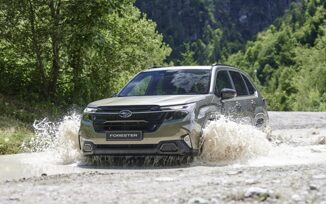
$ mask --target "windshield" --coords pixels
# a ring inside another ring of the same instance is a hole
[[[124,87],[118,96],[137,96],[160,95],[188,95],[207,94],[209,91],[210,82],[211,70],[201,69],[183,69],[181,70],[166,70],[143,72],[139,73],[137,76]]]

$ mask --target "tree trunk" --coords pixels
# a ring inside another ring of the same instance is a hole
[[[73,87],[72,97],[73,97],[72,101],[74,102],[78,102],[79,101],[80,93],[80,75],[82,70],[82,66],[81,51],[81,46],[77,44],[75,48],[71,50],[73,52],[71,56],[70,66],[73,68],[73,73],[72,77]],[[77,41],[78,43],[78,40]]]
[[[29,13],[29,20],[31,32],[32,44],[33,51],[35,55],[37,69],[39,73],[38,74],[40,84],[39,85],[39,90],[42,96],[43,95],[45,98],[47,95],[47,87],[45,71],[44,65],[42,61],[42,53],[39,42],[38,41],[36,30],[35,21],[35,12],[32,0],[30,0],[28,1]]]
[[[48,89],[50,97],[54,97],[56,93],[57,86],[57,82],[59,77],[60,65],[60,30],[59,26],[60,20],[60,7],[61,1],[59,0],[56,2],[53,1],[55,0],[51,0],[49,4],[53,24],[52,27],[51,36],[53,57],[52,62],[51,78],[50,83]]]

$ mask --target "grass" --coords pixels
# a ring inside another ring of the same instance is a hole
[[[26,141],[32,137],[33,136],[33,132],[31,126],[27,124],[11,118],[4,116],[0,116],[0,155],[3,154],[13,154],[17,153],[22,152],[22,148],[21,147],[24,141]]]
[[[51,116],[50,119],[54,119],[57,118],[64,113],[63,111],[58,108],[53,104],[48,102],[40,102],[30,101],[13,97],[5,96],[1,94],[0,95],[0,154],[12,154],[19,153],[24,150],[21,148],[24,141],[27,141],[34,135],[32,125],[35,119],[41,119],[45,117]]]

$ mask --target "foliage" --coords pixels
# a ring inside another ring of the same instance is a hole
[[[149,20],[134,7],[132,1],[122,0],[101,0],[93,1],[71,0],[67,1],[59,0],[40,1],[36,0],[0,0],[0,78],[0,92],[7,95],[22,96],[30,100],[47,101],[67,105],[72,103],[85,104],[90,101],[107,96],[118,90],[129,77],[142,69],[163,63],[164,58],[170,54],[170,48],[163,41],[163,37],[156,32],[156,24]]]
[[[250,73],[262,86],[272,110],[296,110],[319,111],[326,110],[325,95],[326,97],[326,79],[325,75],[326,71],[326,1],[310,0],[301,3],[293,4],[289,12],[277,21],[265,31],[259,34],[255,40],[247,43],[246,49],[228,57],[226,63],[237,65]]]
[[[155,0],[137,0],[135,5],[139,8],[158,24],[158,29],[164,36],[164,40],[174,49],[171,55],[168,59],[172,61],[176,64],[180,64],[185,56],[190,54],[193,55],[192,64],[212,64],[221,60],[231,53],[234,53],[243,48],[246,41],[252,39],[257,33],[269,25],[289,7],[290,1],[276,0],[272,1],[268,0],[248,0],[244,1],[234,0]]]

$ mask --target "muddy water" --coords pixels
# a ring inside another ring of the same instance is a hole
[[[208,125],[204,132],[203,153],[190,167],[206,164],[215,166],[227,165],[229,168],[233,166],[237,167],[246,166],[275,166],[318,163],[326,162],[326,145],[323,144],[323,137],[326,137],[326,113],[292,113],[270,112],[271,125],[273,129],[272,133],[267,134],[250,126],[233,122],[225,118],[215,121]],[[27,177],[68,173],[75,173],[95,170],[91,168],[84,168],[81,164],[80,156],[77,146],[77,135],[80,119],[78,114],[73,113],[68,116],[64,117],[62,121],[54,123],[46,119],[40,121],[36,121],[34,125],[36,134],[34,140],[29,143],[24,145],[24,149],[37,153],[30,153],[14,155],[0,156],[0,164],[5,167],[0,169],[0,181]],[[98,171],[105,171],[105,169],[95,169]]]

